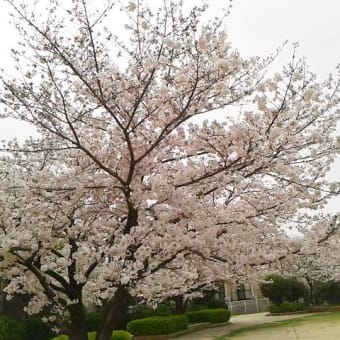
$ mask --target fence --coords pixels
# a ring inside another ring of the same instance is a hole
[[[253,299],[253,300],[231,301],[227,303],[229,309],[231,313],[235,315],[240,314],[248,314],[268,311],[269,303],[268,299]]]

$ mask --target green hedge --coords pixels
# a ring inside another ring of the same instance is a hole
[[[68,340],[68,336],[66,335],[60,335],[56,337],[55,337],[52,339],[50,340]]]
[[[217,323],[221,323],[229,321],[231,314],[229,310],[221,308],[217,309],[208,309],[197,311],[189,312],[185,314],[189,317],[188,318],[190,323],[204,322]]]
[[[86,316],[86,328],[88,332],[95,331],[98,329],[101,321],[101,314],[98,312],[91,312],[93,313],[88,313]]]
[[[121,330],[116,330],[118,331],[113,331],[112,336],[112,340],[132,340],[132,338],[131,334],[125,331]],[[61,335],[52,339],[50,340],[67,340],[69,339],[67,335]],[[89,332],[88,335],[88,339],[91,340],[95,340],[96,332]]]
[[[301,311],[306,310],[310,307],[309,306],[303,303],[281,303],[283,304],[275,305],[273,304],[269,306],[269,311],[272,313],[289,313]]]
[[[132,339],[132,335],[129,333],[123,330],[116,330],[118,331],[114,331],[112,335],[112,340],[130,340]]]
[[[48,325],[44,323],[39,319],[30,318],[22,321],[17,321],[12,319],[5,316],[0,316],[0,340],[49,340],[53,337],[53,333]]]
[[[20,340],[24,339],[24,326],[23,324],[5,317],[0,317],[0,339],[3,340]]]
[[[169,316],[173,314],[173,308],[168,304],[162,303],[164,304],[159,304],[156,309],[150,308],[152,307],[145,305],[147,304],[142,304],[134,306],[128,311],[127,316],[127,320],[130,321],[138,319],[140,319],[153,316]]]
[[[49,325],[43,322],[39,319],[38,319],[31,318],[24,321],[25,338],[23,339],[28,340],[47,340],[51,339],[52,336],[53,338],[53,333]]]
[[[141,335],[153,335],[170,334],[179,331],[187,329],[188,325],[188,319],[186,315],[175,315],[171,316],[157,316],[141,319],[130,321],[127,326],[127,331],[136,336]]]

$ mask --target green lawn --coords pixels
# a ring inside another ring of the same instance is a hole
[[[274,323],[269,323],[255,326],[232,332],[227,335],[217,338],[216,340],[242,340],[246,339],[257,340],[293,340],[297,339],[302,340],[336,340],[340,339],[340,313],[333,313],[329,314],[318,314],[296,319],[287,320]]]

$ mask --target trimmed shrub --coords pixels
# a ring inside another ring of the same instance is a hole
[[[96,332],[88,332],[88,340],[95,340],[96,334]]]
[[[118,331],[113,331],[112,336],[112,340],[132,340],[132,335],[129,333],[125,331],[121,330],[116,330]],[[67,335],[59,335],[59,336],[52,339],[50,340],[67,340],[69,339]],[[96,334],[96,332],[89,332],[88,335],[88,339],[91,340],[95,340]],[[36,340],[38,340],[37,338]]]
[[[52,339],[50,340],[68,340],[68,336],[66,335],[60,335],[56,337],[55,337]]]
[[[20,340],[24,339],[24,328],[23,324],[5,317],[0,317],[0,339],[3,340]]]
[[[231,314],[229,310],[221,308],[217,309],[208,309],[197,311],[189,312],[185,314],[189,317],[188,318],[190,323],[204,322],[217,323],[221,323],[229,321]]]
[[[130,321],[127,326],[128,332],[136,336],[141,335],[153,335],[170,334],[179,331],[187,329],[188,325],[188,319],[186,315],[174,315],[172,316],[157,316],[141,319]]]
[[[122,330],[117,330],[112,333],[112,340],[130,340],[132,339],[132,335],[126,331]]]
[[[195,301],[191,301],[188,304],[187,308],[186,306],[186,315],[189,311],[190,312],[198,311],[208,309],[210,308],[208,306],[203,304],[197,303]]]
[[[45,323],[44,323],[39,319],[32,319],[34,318],[25,320],[24,324],[25,332],[25,340],[49,340],[54,335],[49,326]]]
[[[88,332],[96,332],[99,327],[101,322],[102,314],[99,312],[91,312],[86,315],[86,327]],[[123,325],[118,325],[117,328],[121,328],[125,328],[126,325],[126,321],[125,320],[123,327],[121,326]],[[114,331],[115,336],[116,334],[116,332],[122,332],[120,331]]]
[[[145,318],[153,316],[170,316],[173,312],[173,308],[168,304],[162,304],[158,305],[156,309],[154,309],[149,306],[145,304],[142,304],[131,307],[127,314],[127,317],[128,321]]]
[[[307,305],[303,303],[281,303],[283,304],[275,305],[273,304],[269,306],[269,311],[272,313],[289,313],[301,311],[306,310],[309,308],[308,305]]]

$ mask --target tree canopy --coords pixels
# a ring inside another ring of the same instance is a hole
[[[87,0],[76,0],[61,5],[57,0],[41,3],[42,15],[38,15],[27,1],[6,0],[12,7],[15,22],[22,39],[18,49],[12,51],[17,72],[1,75],[1,116],[29,123],[37,129],[39,136],[19,145],[16,140],[4,145],[0,166],[1,185],[0,190],[1,275],[10,282],[6,288],[7,294],[26,293],[31,297],[27,311],[35,314],[47,307],[51,311],[50,321],[60,328],[65,314],[71,319],[70,340],[83,340],[87,338],[82,307],[89,302],[104,306],[104,318],[96,340],[109,340],[115,318],[130,295],[142,297],[151,304],[170,296],[194,294],[198,286],[220,280],[244,277],[252,265],[274,260],[289,253],[289,238],[281,228],[293,219],[304,226],[298,213],[301,208],[318,208],[339,191],[338,184],[328,182],[325,176],[339,149],[339,138],[334,134],[339,117],[339,81],[332,77],[320,84],[302,60],[293,55],[290,63],[272,77],[264,75],[275,57],[244,59],[231,45],[223,28],[223,17],[204,23],[205,4],[186,11],[181,2],[165,1],[158,10],[152,10],[141,1],[130,1],[127,6],[109,1],[94,5]],[[106,27],[111,14],[126,16],[125,36]],[[326,225],[325,233],[309,240],[308,247],[317,247],[319,240],[335,230]]]

